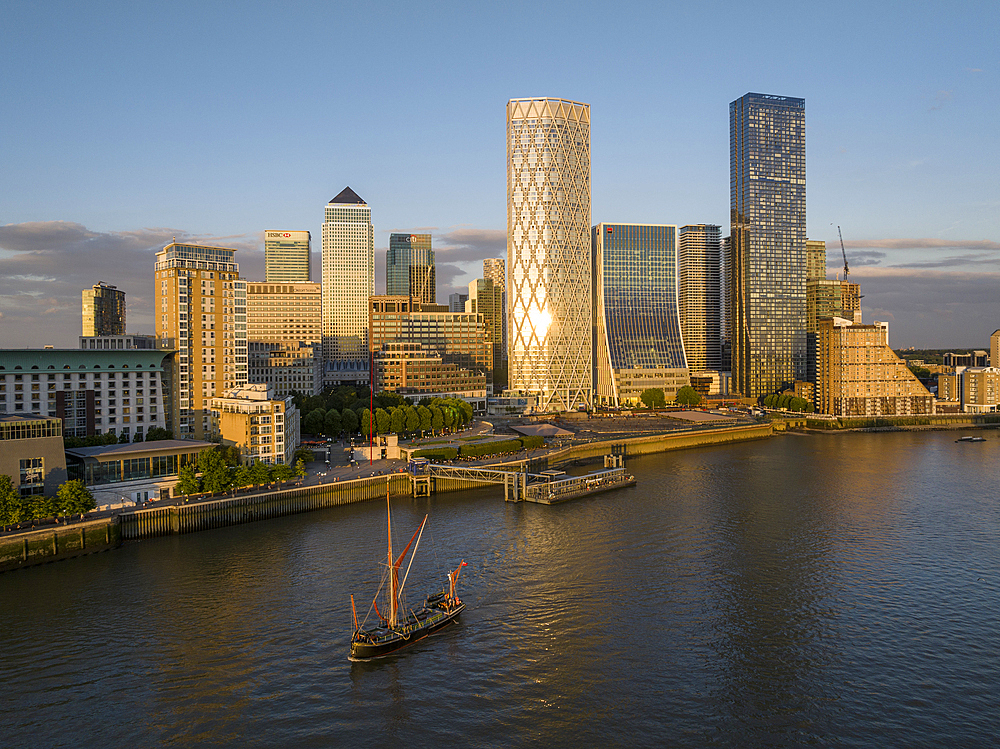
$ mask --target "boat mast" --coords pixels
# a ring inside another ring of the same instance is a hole
[[[397,622],[397,599],[396,584],[397,582],[396,571],[393,564],[393,554],[391,538],[391,519],[388,484],[387,480],[387,511],[388,533],[388,547],[389,587],[389,599],[390,607],[388,624],[392,627],[396,626]]]

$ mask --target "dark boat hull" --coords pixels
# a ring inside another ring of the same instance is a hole
[[[403,627],[398,630],[379,630],[369,633],[361,633],[360,638],[357,634],[352,642],[350,660],[363,661],[390,655],[423,639],[429,635],[456,621],[466,607],[465,603],[460,603],[449,611],[436,608],[422,610],[420,614],[427,613],[427,618],[415,624]]]

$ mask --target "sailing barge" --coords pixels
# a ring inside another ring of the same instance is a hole
[[[353,595],[351,599],[354,628],[351,642],[350,661],[364,661],[389,655],[422,639],[457,620],[466,605],[456,595],[456,585],[461,569],[468,565],[463,561],[455,571],[448,573],[448,588],[427,597],[419,610],[406,609],[402,593],[427,520],[426,516],[401,554],[394,558],[392,547],[391,516],[388,518],[388,533],[387,573],[368,613],[373,609],[378,618],[377,626],[366,628],[367,616],[364,622],[359,623]],[[402,581],[398,580],[400,567],[412,545],[413,549]],[[378,607],[378,596],[385,589],[384,614]]]

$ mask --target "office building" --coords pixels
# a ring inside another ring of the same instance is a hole
[[[756,398],[779,390],[806,376],[806,235],[805,106],[804,99],[749,93],[730,104],[731,182],[731,246],[730,269],[732,332],[732,388],[745,397]]]
[[[685,225],[679,229],[677,253],[678,283],[678,305],[687,365],[691,372],[722,369],[722,332],[721,242],[719,225]]]
[[[590,105],[561,99],[511,99],[507,105],[507,175],[508,361],[510,387],[537,395],[539,411],[575,410],[592,406],[592,342],[590,240],[591,199],[590,176]]]
[[[991,334],[990,341],[989,365],[993,367],[1000,368],[1000,330],[996,330]]]
[[[492,281],[494,285],[501,289],[501,303],[503,311],[501,325],[501,354],[499,362],[494,361],[494,372],[502,371],[502,381],[506,382],[508,347],[508,321],[509,323],[507,296],[506,263],[503,258],[492,258],[483,260],[483,278]]]
[[[815,403],[817,412],[842,417],[862,417],[934,414],[934,398],[889,346],[887,323],[877,322],[871,325],[855,325],[843,318],[823,319],[818,324],[819,353]]]
[[[416,396],[419,400],[426,397],[448,397],[461,398],[473,404],[475,410],[483,412],[488,392],[488,375],[448,362],[430,346],[416,342],[386,342],[374,356],[376,368],[376,392],[395,392],[406,397]]]
[[[265,230],[265,280],[269,283],[309,282],[311,267],[311,235],[310,231],[294,230]]]
[[[225,445],[231,445],[239,448],[243,464],[249,464],[258,461],[268,464],[294,465],[294,454],[300,439],[299,413],[290,396],[283,398],[276,397],[271,386],[264,384],[251,384],[235,388],[211,400],[211,433],[214,439]]]
[[[172,428],[168,423],[174,353],[169,350],[143,350],[24,349],[0,351],[0,411],[16,415],[58,418],[63,421],[63,435],[81,437],[106,434],[124,435],[130,441],[154,428]]]
[[[484,322],[487,341],[492,350],[492,383],[499,385],[505,384],[502,352],[503,348],[503,321],[505,314],[502,290],[491,279],[476,279],[468,284],[469,295],[465,305],[465,312],[481,315]]]
[[[98,509],[108,509],[122,505],[125,499],[136,503],[169,498],[179,480],[179,470],[186,465],[197,466],[199,453],[216,448],[216,443],[190,440],[157,440],[149,442],[92,446],[65,449],[66,465],[69,480],[82,480],[93,495]]]
[[[721,320],[720,327],[722,340],[721,349],[722,371],[731,373],[732,363],[731,355],[732,343],[732,319],[731,315],[732,305],[730,278],[731,248],[731,237],[727,236],[722,240],[720,270],[721,304]]]
[[[387,295],[400,295],[417,297],[425,304],[436,304],[436,283],[434,259],[430,234],[392,233],[390,237],[387,254],[386,277]]]
[[[308,282],[288,283],[271,283],[247,282],[247,328],[248,340],[274,342],[302,342],[320,346],[322,341],[321,308],[321,287],[319,283]]]
[[[421,343],[445,362],[488,376],[492,370],[492,347],[487,338],[483,314],[451,313],[445,305],[423,305],[418,298],[403,296],[371,296],[369,309],[370,345],[373,353],[379,352],[389,343]]]
[[[358,372],[362,361],[366,372],[369,358],[367,334],[368,310],[368,298],[374,294],[374,238],[370,207],[348,186],[327,204],[322,229],[322,335],[323,357],[326,362],[352,362],[349,368],[351,372]],[[328,367],[327,375],[339,371]],[[330,377],[330,384],[338,378]]]
[[[155,320],[157,337],[175,340],[178,354],[173,358],[171,379],[174,391],[168,422],[175,436],[182,439],[204,439],[209,430],[210,400],[220,393],[245,384],[248,376],[246,282],[240,278],[234,249],[185,244],[173,242],[157,254],[155,268]]]
[[[811,240],[807,239],[805,244],[806,250],[806,280],[827,279],[826,258],[826,248],[825,241],[819,240]]]
[[[82,290],[82,336],[125,335],[126,315],[125,293],[112,285],[108,285],[101,281],[90,289]]]
[[[66,461],[63,439],[62,423],[60,419],[34,415],[0,413],[0,475],[5,474],[11,478],[13,487],[22,497],[34,495],[55,496],[60,485],[67,480]]]
[[[300,341],[261,341],[249,340],[248,345],[249,383],[270,385],[273,389],[275,396],[281,398],[296,393],[307,395],[319,395],[323,389],[324,372],[319,345]]]
[[[594,295],[592,301],[595,326],[594,345],[594,393],[597,404],[613,406],[637,404],[644,389],[663,388],[667,401],[672,400],[678,389],[690,383],[678,309],[677,292],[676,227],[669,225],[635,225],[599,223],[592,231]]]
[[[449,295],[449,311],[454,312],[465,312],[465,304],[469,297],[468,294],[454,293]]]

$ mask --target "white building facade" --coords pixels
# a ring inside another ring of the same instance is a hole
[[[590,224],[591,214],[590,157],[590,105],[555,98],[511,99],[507,105],[507,179],[508,354],[510,387],[537,395],[540,411],[566,411],[592,407],[592,345]]]

